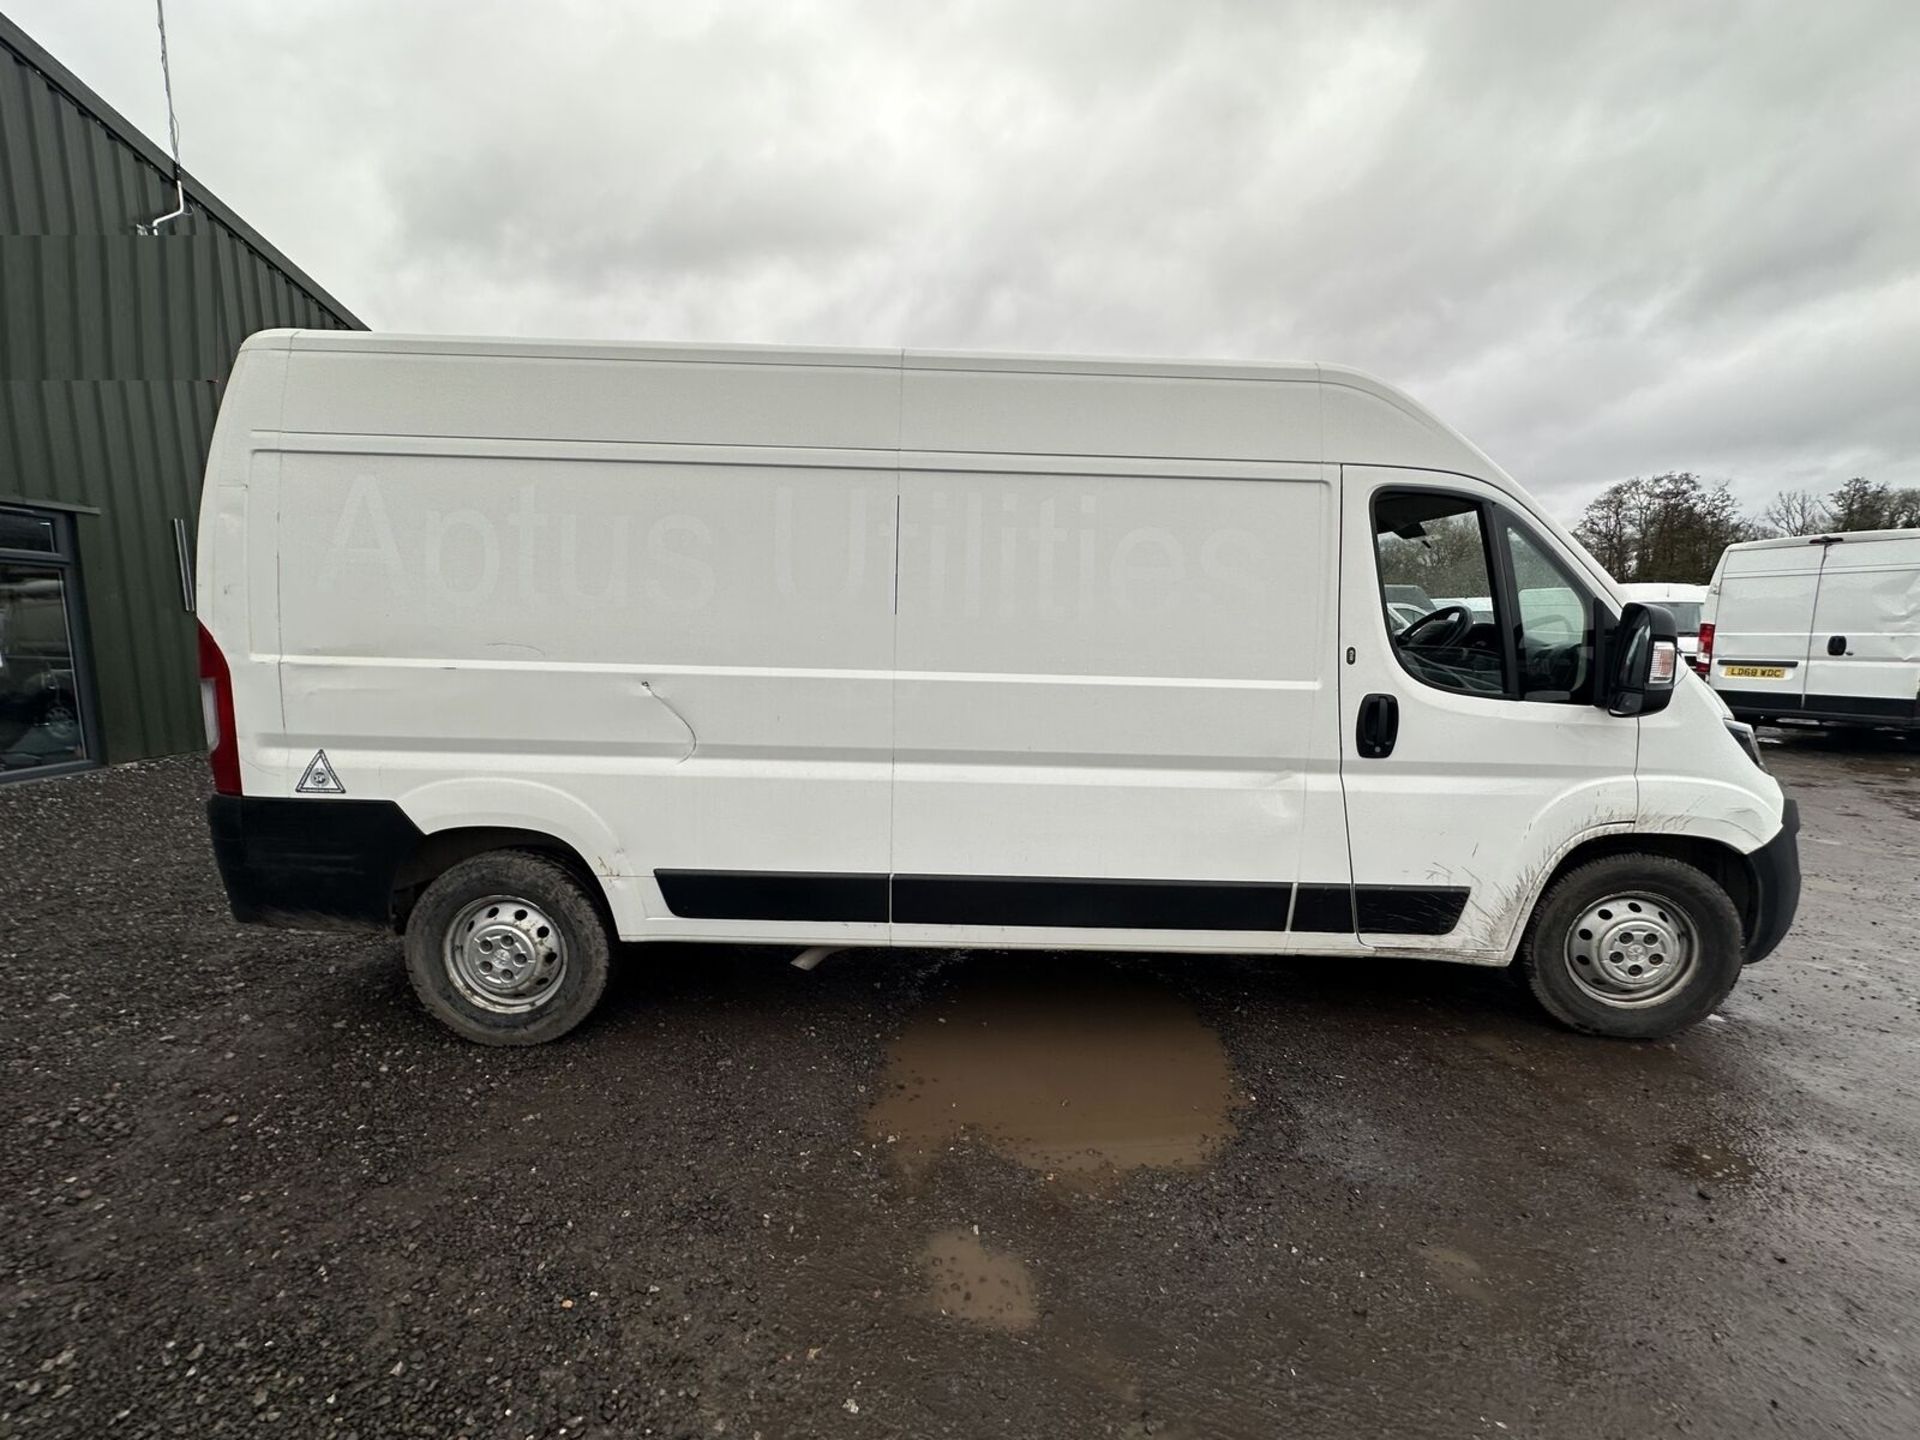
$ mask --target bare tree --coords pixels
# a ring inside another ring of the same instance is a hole
[[[1771,534],[1781,536],[1801,536],[1821,533],[1832,526],[1832,515],[1825,501],[1809,490],[1783,490],[1763,510],[1759,518],[1759,528]]]
[[[1610,486],[1591,502],[1574,528],[1575,535],[1609,573],[1620,579],[1631,579],[1635,567],[1638,526],[1637,488],[1644,482],[1629,479]]]

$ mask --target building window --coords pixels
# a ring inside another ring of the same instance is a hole
[[[0,505],[0,780],[95,761],[99,755],[82,697],[89,693],[80,636],[78,578],[70,518],[63,514]]]

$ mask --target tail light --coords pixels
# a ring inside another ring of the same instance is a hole
[[[1714,622],[1701,622],[1697,642],[1697,651],[1694,659],[1696,671],[1705,677],[1710,675],[1713,655],[1715,628]]]
[[[203,714],[210,764],[216,792],[223,795],[240,795],[242,791],[231,678],[227,660],[203,623],[198,628],[198,660]]]

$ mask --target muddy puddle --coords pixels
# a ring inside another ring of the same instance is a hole
[[[994,1328],[1013,1330],[1026,1329],[1039,1316],[1033,1282],[1025,1264],[1016,1257],[990,1248],[972,1230],[954,1229],[934,1235],[919,1256],[927,1281],[927,1302],[941,1314]]]
[[[1433,1280],[1443,1288],[1463,1298],[1484,1303],[1495,1299],[1495,1291],[1481,1263],[1466,1251],[1446,1246],[1422,1246],[1416,1252],[1431,1272]]]
[[[999,968],[961,975],[953,989],[927,1006],[892,1045],[885,1086],[869,1117],[868,1129],[910,1174],[965,1146],[981,1144],[1062,1181],[1093,1180],[1140,1167],[1188,1169],[1205,1165],[1235,1132],[1229,1113],[1240,1096],[1220,1040],[1179,997],[1144,981],[1082,966],[1053,979]]]

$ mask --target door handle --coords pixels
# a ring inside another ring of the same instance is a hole
[[[1831,656],[1841,656],[1847,652],[1847,641],[1845,636],[1836,635],[1829,638],[1827,645],[1827,653]]]
[[[1361,758],[1383,758],[1391,754],[1397,737],[1398,721],[1398,704],[1395,695],[1375,693],[1366,696],[1360,704],[1356,734],[1357,749]]]

